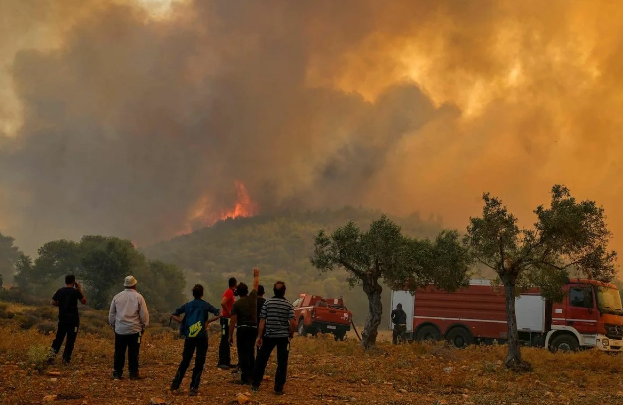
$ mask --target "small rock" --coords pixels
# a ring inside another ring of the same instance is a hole
[[[151,398],[150,403],[152,405],[165,405],[166,403],[164,399],[160,398]]]
[[[447,367],[442,370],[447,373],[451,373],[453,371],[453,367]]]
[[[49,371],[47,374],[48,376],[53,377],[58,377],[62,374],[60,372],[56,371]]]
[[[237,402],[240,404],[245,404],[249,402],[249,397],[241,393],[238,393],[236,397]]]
[[[616,395],[618,397],[623,397],[623,391],[618,391]]]
[[[47,402],[51,402],[56,400],[57,396],[58,395],[46,395],[45,397],[44,395],[43,401]]]
[[[52,382],[56,382],[59,380],[56,378],[50,378],[50,381]]]
[[[406,394],[407,392],[407,390],[402,388],[402,389],[397,390],[401,393]]]

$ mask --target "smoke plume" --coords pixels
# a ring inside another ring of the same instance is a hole
[[[120,235],[143,245],[174,236],[192,220],[233,209],[240,197],[240,182],[259,213],[289,207],[304,208],[364,205],[400,214],[415,212],[442,214],[447,225],[463,229],[469,216],[478,213],[483,190],[499,196],[529,225],[531,209],[547,201],[550,186],[564,182],[578,198],[590,198],[605,206],[615,235],[623,232],[623,216],[617,210],[623,184],[620,157],[623,153],[620,131],[622,122],[623,10],[613,2],[523,1],[378,1],[374,0],[308,1],[271,0],[262,2],[202,0],[173,2],[168,13],[155,13],[152,2],[141,1],[25,0],[0,7],[7,25],[0,28],[0,85],[11,84],[0,96],[0,198],[0,228],[28,251],[48,240],[91,233]]]

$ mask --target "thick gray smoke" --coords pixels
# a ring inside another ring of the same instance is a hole
[[[10,22],[0,46],[21,111],[21,128],[0,140],[0,230],[17,237],[21,247],[31,251],[43,242],[62,237],[77,238],[86,233],[115,234],[143,245],[174,236],[193,219],[212,218],[234,207],[238,196],[235,181],[241,181],[261,213],[287,207],[334,207],[348,204],[372,206],[402,214],[417,211],[441,213],[454,226],[463,227],[470,213],[478,212],[480,192],[492,190],[523,215],[547,198],[548,188],[555,182],[565,182],[583,198],[592,198],[612,209],[616,205],[622,181],[608,191],[594,185],[612,182],[622,146],[614,135],[618,122],[620,76],[613,75],[621,57],[598,45],[599,29],[608,29],[608,46],[623,36],[616,26],[619,11],[606,9],[607,21],[599,7],[563,2],[455,2],[346,0],[336,1],[191,1],[178,3],[166,18],[152,18],[137,0],[132,3],[66,0],[41,2],[26,0],[13,7],[0,6]],[[37,43],[50,34],[55,43],[43,49]],[[611,104],[600,110],[589,99]],[[590,167],[595,171],[588,177],[579,167]]]

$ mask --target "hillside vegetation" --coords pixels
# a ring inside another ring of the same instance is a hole
[[[355,322],[362,324],[368,311],[367,299],[360,287],[349,290],[346,271],[337,271],[322,275],[310,264],[309,257],[313,249],[314,237],[321,228],[330,231],[351,220],[364,229],[381,216],[380,211],[374,211],[348,207],[335,211],[330,210],[230,219],[217,223],[213,226],[142,249],[147,257],[176,265],[184,271],[189,286],[201,281],[207,289],[206,300],[217,303],[227,284],[227,278],[234,276],[240,281],[251,282],[250,271],[255,265],[261,269],[261,283],[266,286],[268,295],[273,282],[279,279],[287,283],[287,296],[292,300],[302,292],[329,297],[343,296],[349,309],[353,310]],[[440,218],[421,219],[417,214],[406,218],[391,217],[402,229],[405,234],[411,236],[434,238],[442,228]],[[385,316],[389,311],[389,289],[384,287],[383,298]]]
[[[573,354],[552,354],[542,349],[526,348],[523,356],[535,366],[533,373],[517,374],[504,369],[502,365],[506,349],[502,346],[474,346],[460,350],[440,344],[433,345],[409,344],[395,347],[384,341],[379,342],[376,349],[364,352],[352,338],[339,343],[327,336],[304,338],[296,336],[291,345],[288,379],[283,397],[275,397],[271,391],[275,368],[274,355],[267,371],[267,378],[258,394],[248,393],[249,404],[304,404],[308,405],[347,404],[424,404],[431,405],[568,404],[579,405],[620,403],[623,398],[623,382],[619,376],[623,369],[623,358],[592,350]],[[24,329],[14,320],[5,320],[0,325],[0,404],[17,405],[54,403],[66,405],[101,404],[149,404],[153,398],[163,399],[168,404],[236,404],[236,394],[248,392],[248,388],[230,384],[234,377],[229,372],[217,369],[218,331],[211,334],[207,362],[198,397],[188,398],[188,374],[178,395],[170,395],[168,388],[181,356],[183,341],[174,333],[164,333],[150,329],[143,338],[140,357],[142,381],[113,381],[111,377],[114,347],[113,337],[108,334],[92,334],[82,329],[78,337],[71,366],[54,365],[48,369],[41,366],[53,337],[37,331],[36,327]],[[40,309],[9,304],[5,307],[19,316]],[[105,312],[92,312],[82,315],[86,322],[105,316]],[[52,370],[60,375],[47,375]],[[234,345],[233,360],[237,358]]]

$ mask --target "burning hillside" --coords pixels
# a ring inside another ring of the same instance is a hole
[[[176,233],[177,236],[191,233],[195,230],[212,225],[218,221],[230,218],[249,217],[258,214],[258,206],[251,201],[247,190],[243,182],[239,181],[234,181],[235,191],[235,200],[232,206],[223,208],[215,204],[210,194],[202,195],[190,211],[184,228]]]

